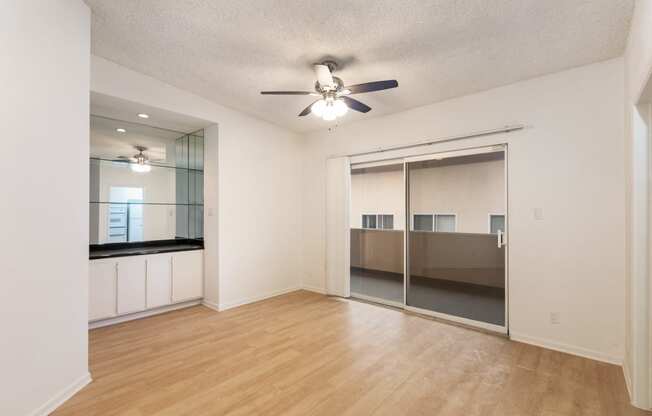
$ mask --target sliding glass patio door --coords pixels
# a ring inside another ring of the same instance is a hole
[[[407,213],[405,220],[407,225],[406,308],[428,314],[501,332],[506,332],[506,222],[506,168],[505,147],[491,147],[406,159]]]
[[[397,163],[385,162],[374,164],[353,165],[351,169],[350,214],[350,292],[352,297],[368,301],[400,307],[404,306],[404,251],[405,209],[404,164],[402,160]]]

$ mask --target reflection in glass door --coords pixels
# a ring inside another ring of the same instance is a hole
[[[383,164],[379,166],[355,165],[351,168],[350,245],[350,287],[351,297],[400,307],[404,306],[404,256],[405,202],[403,162],[396,164]]]
[[[408,248],[408,266],[406,307],[459,321],[504,331],[506,327],[505,289],[506,285],[505,264],[506,199],[505,152],[503,146],[437,155],[407,162],[408,214],[405,219],[409,222]]]

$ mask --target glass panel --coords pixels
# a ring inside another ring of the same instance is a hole
[[[203,206],[189,206],[188,229],[188,238],[199,239],[203,239]]]
[[[188,165],[190,169],[201,170],[203,171],[204,155],[203,138],[196,135],[189,135],[189,160]]]
[[[409,275],[407,279],[407,305],[440,313],[501,326],[505,325],[505,248],[498,246],[497,236],[487,232],[487,212],[504,212],[505,206],[504,152],[503,151],[408,163],[410,217],[414,222],[408,237],[409,263]],[[457,214],[435,214],[435,231],[429,227],[428,215],[420,215],[428,212],[453,213]]]
[[[188,193],[189,203],[194,204],[203,204],[203,172],[199,171],[189,170],[191,171],[186,171],[188,176]]]
[[[181,237],[190,238],[190,227],[189,225],[190,213],[192,206],[186,205],[176,205],[176,215],[175,219],[176,227],[176,237]]]
[[[414,214],[413,229],[415,231],[433,231],[433,215],[427,214]]]
[[[376,219],[377,219],[376,215],[363,215],[362,226],[362,228],[373,229],[377,228],[376,227]]]
[[[91,146],[89,200],[90,244],[159,240],[179,238],[203,238],[204,166],[203,129],[190,134],[97,116],[91,116]]]
[[[435,216],[436,232],[455,232],[456,228],[456,215],[451,215],[437,214]]]
[[[403,164],[373,168],[357,169],[353,168],[351,172],[351,251],[350,255],[351,265],[351,295],[362,299],[395,305],[402,305],[404,300],[404,238],[405,206]]]
[[[380,225],[379,229],[380,228],[385,229],[393,229],[393,215],[379,215]]]
[[[176,166],[182,168],[189,168],[189,136],[177,137],[175,141],[176,155],[175,153],[176,161]]]
[[[188,189],[189,185],[188,170],[168,167],[151,166],[149,172],[137,172],[132,169],[133,164],[127,162],[90,159],[90,185],[89,202],[126,202],[126,194],[110,192],[114,188],[140,188],[142,192],[142,198],[140,202],[147,203],[168,204],[173,203],[185,204],[189,202]],[[203,175],[200,171],[201,178],[196,181],[203,181]],[[196,189],[199,184],[192,184]],[[203,201],[203,194],[200,200]]]
[[[493,234],[497,234],[499,230],[504,232],[505,228],[505,219],[504,215],[491,215],[490,218],[490,233]]]
[[[150,165],[188,168],[188,136],[182,132],[154,127],[144,124],[109,118],[95,115],[90,115],[90,157],[107,160],[128,160],[139,154],[142,150]]]
[[[90,244],[98,244],[163,240],[179,238],[201,238],[203,224],[203,220],[195,220],[192,236],[188,232],[189,214],[188,206],[179,206],[172,204],[159,205],[127,202],[128,203],[90,203],[90,218],[89,230]],[[196,211],[201,211],[203,217],[203,207],[195,207]]]

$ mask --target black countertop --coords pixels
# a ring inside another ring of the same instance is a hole
[[[202,250],[204,247],[202,240],[182,239],[176,240],[165,240],[148,242],[118,243],[89,245],[89,259],[102,259],[115,257],[119,257],[143,255],[172,252]]]

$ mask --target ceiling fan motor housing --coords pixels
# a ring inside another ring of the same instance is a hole
[[[342,80],[338,77],[332,76],[333,80],[335,83],[335,87],[334,89],[328,88],[323,88],[319,82],[320,81],[315,81],[315,88],[316,92],[325,96],[326,95],[330,92],[334,93],[343,90],[344,85]]]

